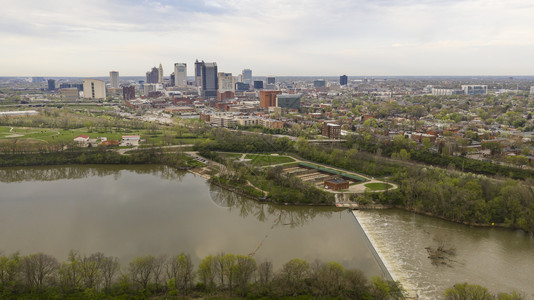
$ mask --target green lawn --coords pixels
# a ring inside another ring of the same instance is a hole
[[[230,159],[238,159],[243,155],[240,153],[231,153],[219,152],[218,154],[225,158]]]
[[[267,155],[251,154],[247,154],[244,159],[248,159],[252,160],[250,161],[253,165],[262,166],[272,165],[286,163],[294,162],[294,159],[290,157],[285,156]]]
[[[377,191],[389,189],[393,187],[392,185],[385,183],[368,183],[364,185],[367,188],[373,191]]]

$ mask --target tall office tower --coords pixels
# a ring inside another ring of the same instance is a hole
[[[202,94],[203,98],[216,98],[217,96],[218,85],[217,74],[217,67],[216,63],[208,63],[202,62],[201,72]]]
[[[119,72],[115,71],[110,71],[110,88],[119,88]]]
[[[175,86],[178,87],[186,87],[187,85],[187,64],[185,63],[176,63],[174,64],[174,68]]]
[[[56,89],[55,84],[55,80],[51,79],[48,79],[48,91],[54,91]]]
[[[314,80],[313,84],[315,88],[326,87],[326,81],[323,79],[317,79],[319,80]]]
[[[253,89],[263,89],[263,81],[254,81],[253,87],[255,88]]]
[[[135,95],[135,86],[131,85],[133,86],[124,86],[123,89],[123,100],[128,101],[136,98]]]
[[[238,82],[244,83],[243,82],[243,75],[242,74],[238,74],[237,81]]]
[[[242,71],[243,81],[244,83],[251,84],[253,83],[252,75],[252,71],[249,69],[245,69]]]
[[[260,91],[260,107],[265,108],[276,106],[276,103],[277,95],[282,93],[281,91],[267,90],[264,90]]]
[[[175,86],[176,85],[175,81],[176,83],[175,78],[175,74],[174,72],[170,74],[170,82],[171,86]]]
[[[341,86],[349,84],[348,83],[348,77],[346,75],[342,75],[341,77],[340,75],[340,84]]]
[[[89,99],[105,99],[106,97],[106,91],[105,82],[101,80],[93,79],[83,79],[83,84],[84,98]]]
[[[235,77],[233,77],[231,73],[227,73],[222,72],[218,73],[218,86],[217,99],[220,101],[227,99],[230,99],[235,97]]]
[[[221,93],[229,91],[231,92],[235,92],[235,77],[233,77],[231,73],[218,72],[218,88]]]
[[[164,77],[163,68],[161,64],[161,62],[158,69],[158,82],[156,83],[163,83]]]
[[[200,87],[202,86],[202,66],[204,62],[200,62],[197,60],[196,59],[195,66],[195,86]]]
[[[276,80],[274,76],[270,76],[266,78],[267,84],[275,84],[276,82]]]
[[[159,72],[158,68],[154,67],[153,66],[152,70],[147,72],[146,75],[146,83],[158,83],[159,79]]]

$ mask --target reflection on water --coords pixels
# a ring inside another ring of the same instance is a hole
[[[408,283],[416,288],[423,299],[431,299],[442,298],[446,288],[451,287],[456,283],[465,282],[482,285],[494,292],[510,292],[515,289],[526,295],[528,299],[534,299],[534,238],[522,232],[516,232],[495,228],[474,228],[437,219],[396,210],[386,211],[362,211],[358,213],[358,219],[366,225],[368,232],[374,239],[395,273],[399,274],[400,280]],[[451,256],[448,264],[433,265],[425,247],[437,247],[440,242],[448,248],[452,247],[456,249],[456,254]],[[435,237],[445,237],[441,241]]]
[[[136,256],[151,254],[155,255],[164,254],[173,255],[182,252],[190,253],[196,265],[205,256],[222,252],[240,254],[254,253],[258,261],[271,260],[276,268],[293,258],[297,257],[309,260],[337,261],[346,267],[362,269],[369,276],[379,275],[380,271],[355,227],[354,219],[349,212],[330,208],[280,206],[256,202],[209,184],[204,179],[185,172],[162,166],[135,165],[131,166],[76,166],[9,168],[0,169],[0,251],[11,253],[20,250],[22,254],[44,252],[65,260],[70,249],[76,249],[85,254],[101,251],[107,255],[119,257],[124,265]]]

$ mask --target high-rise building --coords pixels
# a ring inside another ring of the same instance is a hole
[[[215,62],[209,63],[202,62],[201,69],[202,96],[205,98],[216,98],[217,96],[218,85],[217,74],[217,65]]]
[[[119,88],[119,72],[115,71],[110,71],[110,88]]]
[[[158,68],[154,67],[153,66],[152,70],[147,72],[146,75],[146,83],[158,83],[159,79],[159,72]]]
[[[56,87],[55,86],[55,80],[51,79],[48,79],[48,91],[55,91]]]
[[[218,74],[218,88],[217,97],[219,101],[221,101],[227,99],[234,98],[235,96],[235,77],[233,77],[231,73],[227,73],[221,72],[219,73]]]
[[[253,89],[263,89],[263,81],[254,81],[253,87],[255,88]]]
[[[218,88],[221,93],[226,91],[235,92],[235,79],[232,75],[231,73],[218,72]]]
[[[164,79],[164,76],[162,64],[160,63],[158,70],[158,82],[156,83],[163,83]]]
[[[173,84],[177,87],[186,87],[187,85],[187,64],[185,63],[175,63],[174,66],[174,72],[175,84]]]
[[[45,81],[46,80],[42,77],[32,77],[32,83],[40,83]]]
[[[534,86],[531,86],[530,91],[530,97],[534,97]]]
[[[136,98],[135,95],[135,86],[131,85],[133,86],[124,86],[123,89],[123,100],[128,101]]]
[[[326,83],[324,79],[317,79],[319,80],[314,80],[313,84],[315,88],[326,87]]]
[[[84,98],[89,99],[105,99],[106,97],[106,89],[105,82],[101,80],[93,79],[83,79],[83,84]]]
[[[349,84],[348,83],[348,76],[344,75],[340,76],[340,84],[341,86]]]
[[[236,85],[236,91],[248,91],[250,89],[250,85],[242,82],[237,82]]]
[[[294,109],[299,109],[300,107],[301,94],[278,94],[277,97],[276,106],[281,108]]]
[[[243,82],[249,84],[249,85],[253,83],[252,72],[250,69],[244,69],[242,72]]]
[[[266,78],[267,85],[268,84],[276,84],[276,78],[274,76],[270,76]]]
[[[466,95],[476,95],[480,94],[483,95],[487,94],[487,85],[462,85],[461,87],[462,89]]]
[[[202,86],[202,66],[204,62],[200,62],[197,60],[196,59],[195,66],[195,86],[200,87]]]
[[[263,90],[261,91],[260,92],[260,107],[265,108],[276,106],[277,95],[282,93],[281,91],[273,90]]]

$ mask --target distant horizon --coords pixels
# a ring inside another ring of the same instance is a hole
[[[361,79],[370,78],[374,79],[389,78],[470,78],[474,79],[481,78],[501,78],[506,79],[510,78],[517,79],[534,79],[534,75],[352,75],[342,74],[340,75],[253,75],[253,78],[264,78],[268,77],[283,78],[336,78],[345,75],[349,78],[363,78]],[[68,79],[72,78],[79,79],[100,79],[105,78],[109,79],[109,76],[56,76],[34,75],[32,76],[0,76],[0,79],[16,78],[21,79],[38,77],[36,78],[55,79]],[[145,75],[121,75],[119,71],[119,78],[145,78]],[[187,79],[194,79],[194,76],[189,76],[188,74]],[[240,74],[231,74],[236,77]],[[169,76],[164,76],[165,79],[169,79]]]

